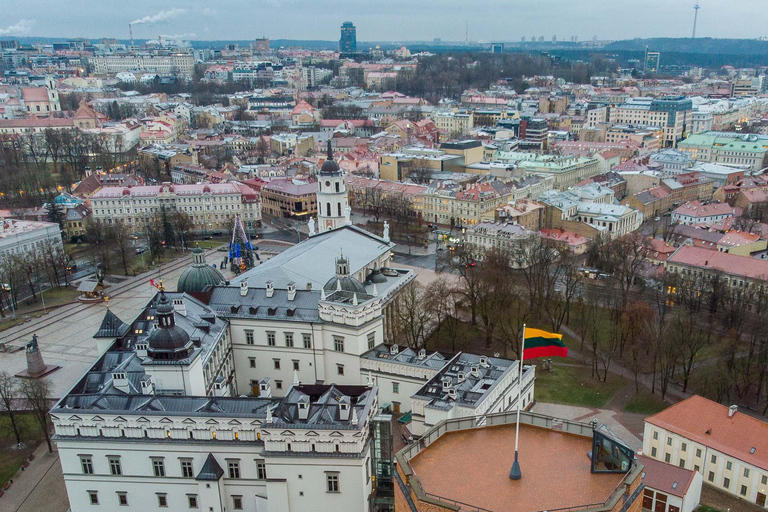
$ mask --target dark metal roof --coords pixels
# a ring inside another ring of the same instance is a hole
[[[202,480],[217,481],[224,475],[224,471],[218,463],[213,455],[209,453],[203,466],[196,477],[198,481]]]
[[[111,310],[107,309],[99,329],[93,337],[96,338],[115,338],[122,337],[128,330],[130,327],[117,317]]]

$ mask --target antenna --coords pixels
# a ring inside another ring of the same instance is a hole
[[[696,31],[697,19],[698,11],[700,7],[697,1],[694,7],[695,12],[694,21],[693,25],[692,38],[696,38]]]
[[[466,19],[465,22],[465,42],[467,43],[469,42],[468,35],[468,19]]]
[[[134,44],[134,40],[132,32],[132,24],[129,24],[129,30],[131,45],[132,47]]]

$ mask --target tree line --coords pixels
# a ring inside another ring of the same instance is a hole
[[[705,280],[684,274],[667,273],[658,280],[643,277],[654,265],[648,261],[651,250],[649,240],[635,233],[617,239],[597,238],[582,256],[551,245],[536,235],[522,239],[510,247],[486,249],[466,242],[438,256],[439,279],[426,286],[412,284],[396,298],[395,329],[399,338],[412,347],[455,351],[469,348],[494,352],[506,357],[520,357],[523,324],[571,335],[571,350],[590,366],[593,378],[605,381],[612,370],[625,369],[633,375],[636,391],[643,384],[665,399],[673,386],[684,393],[696,392],[719,402],[736,402],[768,413],[768,321],[765,317],[768,295],[761,285],[739,285],[717,273]],[[590,280],[583,266],[586,262],[610,277],[603,280]]]

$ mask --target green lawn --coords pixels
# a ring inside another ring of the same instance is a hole
[[[614,394],[624,386],[627,381],[621,377],[609,373],[607,382],[602,382],[592,377],[589,367],[583,366],[560,365],[555,361],[551,372],[544,369],[542,364],[538,364],[536,372],[535,397],[536,401],[598,408],[602,408]]]
[[[16,319],[12,319],[13,311],[5,310],[6,317],[0,320],[0,332],[19,324],[31,318],[39,317],[43,314],[43,308],[41,299],[39,293],[37,302],[32,302],[28,305],[26,301],[19,301],[19,306],[16,312]],[[42,294],[47,308],[68,304],[76,301],[79,294],[75,288],[69,287],[47,290]]]
[[[4,413],[0,417],[0,451],[3,455],[0,458],[0,486],[8,481],[18,471],[22,464],[36,448],[43,439],[43,435],[40,431],[38,426],[31,414],[16,414],[17,423],[20,427],[20,433],[22,442],[26,445],[20,449],[15,449],[16,441],[11,426],[9,417]]]
[[[696,512],[722,512],[722,511],[713,507],[706,505],[701,504],[696,510]]]
[[[635,395],[630,399],[625,408],[626,411],[632,413],[638,413],[647,415],[651,415],[661,411],[669,406],[666,402],[663,402],[658,394],[652,394],[643,388],[639,393]]]

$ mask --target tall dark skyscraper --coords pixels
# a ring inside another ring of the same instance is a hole
[[[340,53],[354,53],[357,51],[356,36],[356,28],[351,21],[346,21],[341,26],[340,49]]]

